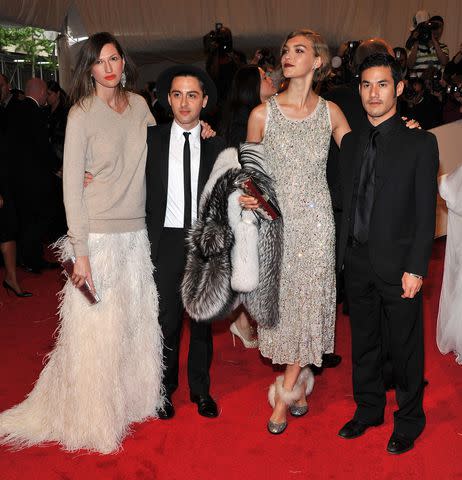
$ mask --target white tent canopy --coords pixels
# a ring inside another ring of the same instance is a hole
[[[411,18],[418,9],[426,9],[431,15],[438,14],[445,18],[446,24],[443,40],[448,44],[451,52],[455,53],[462,38],[462,2],[458,0],[296,0],[289,1],[273,0],[61,0],[0,0],[0,21],[4,21],[62,31],[67,21],[70,28],[76,35],[92,34],[98,31],[109,31],[120,37],[126,48],[146,61],[153,61],[181,57],[181,51],[200,55],[203,35],[212,29],[217,21],[231,28],[237,47],[244,49],[264,44],[279,45],[285,33],[300,27],[308,27],[320,32],[330,45],[337,45],[346,40],[382,36],[394,45],[403,45],[407,37]]]
[[[308,27],[320,32],[331,46],[336,46],[347,40],[365,39],[375,36],[383,37],[394,46],[403,46],[408,36],[411,19],[417,10],[426,9],[431,15],[438,14],[446,20],[443,41],[448,44],[451,56],[455,54],[462,39],[462,0],[294,0],[290,1],[272,0],[32,0],[0,0],[0,21],[24,25],[30,25],[63,32],[68,26],[74,37],[87,35],[100,31],[109,31],[117,36],[139,66],[168,61],[182,62],[200,61],[202,57],[202,36],[214,28],[215,22],[221,22],[233,31],[235,49],[250,51],[261,46],[279,46],[286,33],[299,27]]]

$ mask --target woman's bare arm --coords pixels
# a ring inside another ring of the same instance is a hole
[[[351,129],[345,116],[342,111],[335,103],[328,101],[328,106],[330,114],[332,126],[332,135],[338,147],[340,147],[343,136],[347,133],[351,131]]]

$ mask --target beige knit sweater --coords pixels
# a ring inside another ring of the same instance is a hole
[[[85,100],[83,106],[74,105],[69,112],[65,140],[63,178],[64,200],[69,231],[68,232],[76,256],[88,255],[88,233],[116,233],[140,230],[145,227],[145,175],[147,126],[156,124],[146,102],[141,96],[129,93],[129,105],[122,114],[116,112],[97,96]],[[95,178],[87,188],[83,188],[84,171],[89,171]]]

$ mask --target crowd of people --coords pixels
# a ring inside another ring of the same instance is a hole
[[[58,339],[32,392],[23,402],[0,414],[0,442],[23,447],[53,440],[69,450],[85,449],[108,454],[118,449],[131,424],[150,418],[170,419],[175,416],[174,395],[178,385],[180,338],[185,308],[190,317],[190,340],[187,370],[190,398],[204,418],[218,417],[218,406],[211,394],[210,367],[213,355],[212,320],[225,318],[240,304],[239,316],[229,329],[249,348],[258,347],[262,356],[285,369],[270,387],[268,397],[272,410],[266,427],[270,434],[281,434],[288,427],[288,414],[299,418],[308,412],[307,396],[313,388],[313,373],[341,363],[334,351],[336,303],[343,298],[351,319],[355,415],[337,433],[348,440],[383,422],[387,387],[394,385],[398,406],[386,451],[398,455],[411,449],[425,427],[422,292],[434,235],[438,161],[437,138],[425,130],[442,123],[444,109],[461,112],[459,51],[450,62],[447,47],[440,42],[444,20],[419,11],[405,51],[376,38],[346,44],[334,69],[323,37],[310,29],[292,31],[284,40],[279,62],[267,47],[258,49],[249,65],[233,45],[231,31],[219,24],[204,39],[207,71],[187,64],[169,67],[139,95],[134,92],[136,68],[115,37],[105,32],[92,35],[80,49],[69,98],[56,82],[29,79],[22,102],[9,93],[8,78],[0,76],[2,164],[0,240],[6,268],[3,286],[22,298],[33,294],[23,290],[16,277],[16,240],[19,264],[35,274],[57,265],[44,259],[43,242],[56,240],[59,260],[74,263],[59,309],[60,325]],[[92,306],[79,291],[86,287],[100,301]],[[247,191],[242,182],[248,175],[255,188]],[[402,114],[418,121],[423,129],[401,118]]]

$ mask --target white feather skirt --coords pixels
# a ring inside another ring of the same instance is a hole
[[[58,442],[67,450],[85,449],[110,454],[118,449],[131,424],[155,417],[164,400],[162,385],[162,335],[158,320],[158,298],[153,276],[153,268],[150,257],[150,248],[146,230],[136,232],[89,235],[90,260],[95,287],[102,301],[91,307],[82,294],[68,281],[63,289],[59,312],[60,320],[57,341],[33,390],[22,403],[0,414],[0,443],[20,448],[48,441]],[[69,239],[63,238],[58,243],[62,259],[67,258],[73,253]]]

